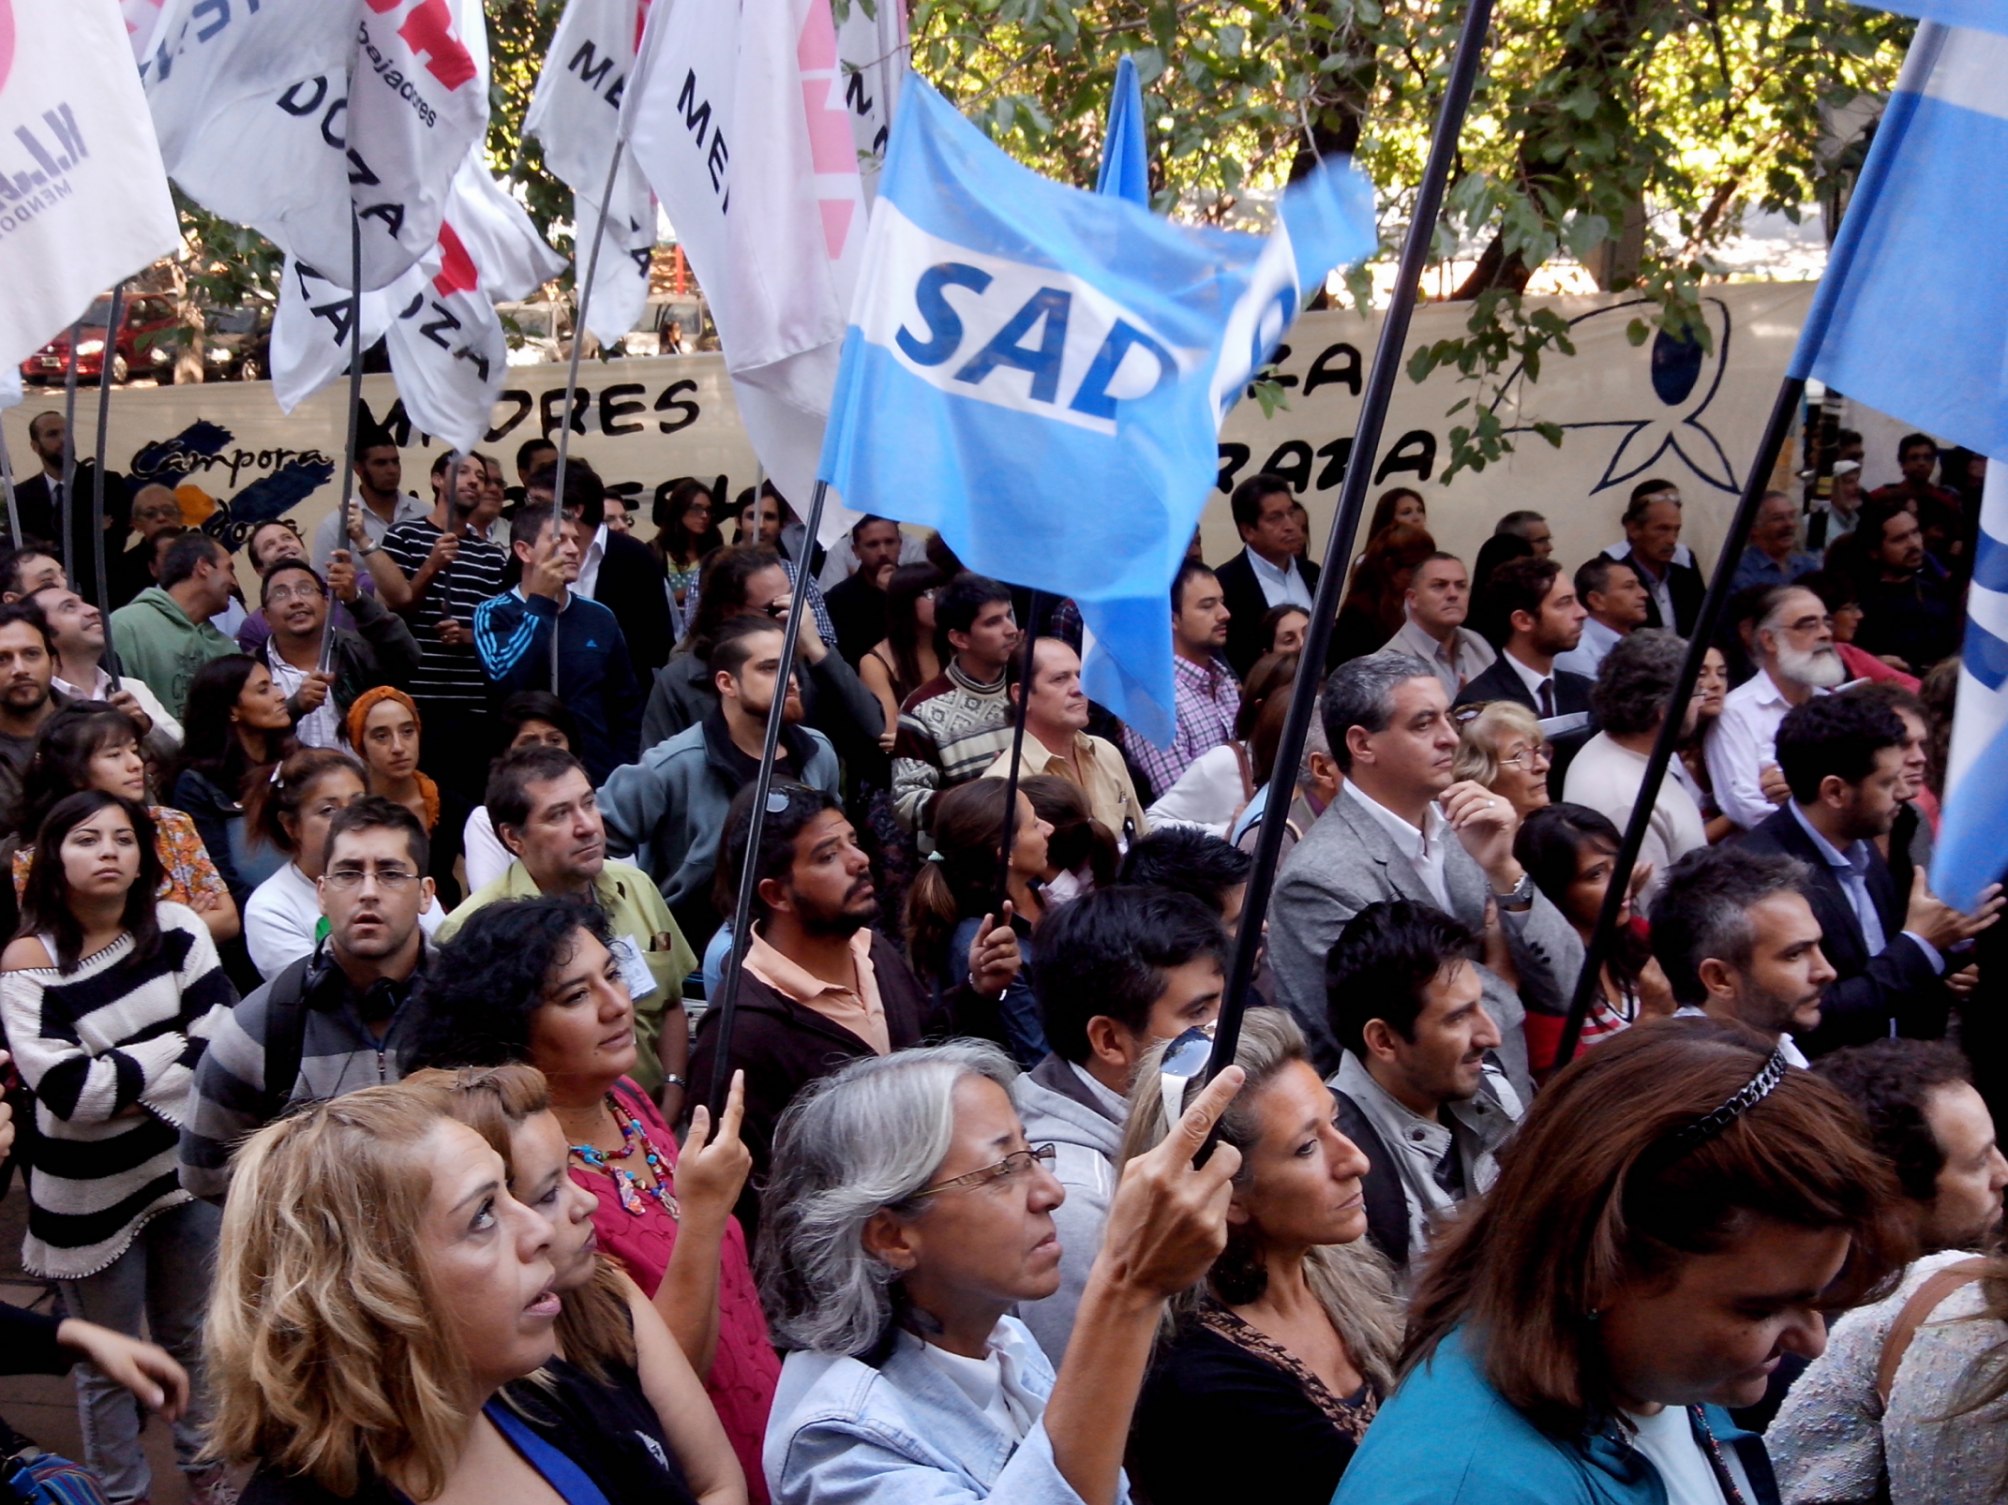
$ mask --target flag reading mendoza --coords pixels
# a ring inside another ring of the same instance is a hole
[[[363,289],[384,289],[435,247],[453,174],[488,124],[488,97],[482,70],[448,0],[168,0],[140,66],[168,171],[186,193],[223,219],[250,226],[342,288],[351,287],[351,217],[361,222]]]
[[[541,141],[545,166],[574,192],[575,243],[582,281],[617,141],[621,107],[649,8],[649,0],[569,0],[557,27],[524,123],[524,132]],[[656,207],[648,182],[631,154],[622,156],[606,212],[605,242],[594,270],[586,311],[586,329],[603,346],[613,346],[638,325],[647,304],[651,259],[656,237]]]
[[[1166,591],[1216,477],[1218,425],[1329,269],[1374,247],[1371,187],[1349,164],[1331,160],[1284,192],[1277,229],[1267,238],[1161,221],[1139,206],[1049,181],[1012,161],[923,81],[908,78],[881,185],[821,466],[852,507],[936,528],[970,569],[1075,599],[1088,619],[1089,603],[1120,603],[1113,619],[1137,641],[1099,640],[1157,706],[1174,704]]]
[[[126,23],[116,0],[63,0],[60,4],[0,0],[0,269],[0,367],[12,370],[81,314],[101,291],[180,247],[177,221],[153,128],[139,84],[127,65]]]
[[[712,310],[742,423],[760,461],[781,494],[806,512],[866,231],[867,199],[852,111],[888,104],[881,60],[844,57],[829,0],[654,0],[635,84],[628,90],[625,125],[632,150],[670,218]],[[854,26],[844,36],[868,47],[879,33]],[[825,515],[825,534],[848,523],[834,507]]]
[[[2008,294],[1999,287],[2002,247],[2008,244],[2008,181],[1999,168],[2008,157],[2008,34],[1927,23],[1920,25],[1844,219],[1790,370],[1793,377],[1815,377],[1856,400],[1993,458],[1975,558],[1940,841],[1933,856],[1932,886],[1947,903],[1970,912],[1983,888],[2001,877],[2008,846],[2008,782],[1999,774],[2008,756],[2008,499],[1996,477],[2008,455],[2008,406],[2001,382],[2008,365]],[[1940,4],[1891,7],[1941,16],[1983,7]],[[1943,213],[1948,193],[1958,199],[1959,213]]]

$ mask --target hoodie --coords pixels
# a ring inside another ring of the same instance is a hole
[[[238,653],[238,645],[209,622],[194,623],[165,589],[155,585],[110,615],[110,634],[122,674],[134,675],[152,687],[172,714],[181,717],[192,680],[208,662]]]
[[[1057,1054],[1048,1054],[1033,1070],[1017,1077],[1009,1088],[1029,1145],[1053,1144],[1057,1150],[1052,1172],[1066,1190],[1065,1200],[1052,1213],[1061,1246],[1059,1287],[1053,1295],[1021,1306],[1017,1312],[1057,1370],[1065,1352],[1075,1315],[1101,1241],[1117,1179],[1115,1165],[1123,1131],[1123,1120],[1112,1115],[1072,1065]]]

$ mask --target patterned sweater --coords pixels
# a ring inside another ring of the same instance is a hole
[[[988,686],[971,679],[952,658],[941,675],[912,692],[900,709],[893,752],[893,792],[898,818],[910,829],[920,829],[928,803],[936,793],[982,776],[998,755],[1009,753],[1013,727],[1002,678]]]
[[[236,1000],[206,927],[192,910],[170,901],[158,904],[161,944],[153,957],[136,959],[129,933],[81,962],[67,975],[52,967],[0,973],[0,1016],[23,1078],[35,1096],[38,1134],[23,1266],[43,1278],[76,1279],[98,1272],[116,1260],[150,1217],[188,1200],[176,1174],[179,1129],[188,1116],[196,1064],[209,1038]]]

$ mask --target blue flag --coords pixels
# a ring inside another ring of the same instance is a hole
[[[1102,159],[1095,192],[1147,207],[1149,201],[1146,121],[1139,77],[1132,57],[1126,52],[1120,60],[1111,98]]]
[[[1870,8],[1887,10],[1950,26],[1984,29],[2008,33],[2008,8],[1998,0],[1876,0]]]
[[[1954,29],[1928,22],[1920,26],[1850,202],[1790,371],[1815,377],[1854,399],[1994,458],[1996,471],[2008,457],[2008,403],[2002,379],[2008,368],[2008,294],[1999,287],[2002,249],[2008,242],[2008,100],[2008,36],[1994,30]],[[2008,864],[2008,781],[2000,773],[2008,748],[2008,494],[1990,478],[1971,588],[1942,828],[1930,880],[1944,901],[1968,910]],[[1999,8],[1943,4],[1914,7],[1929,15]]]
[[[1371,186],[1349,164],[1331,163],[1284,193],[1277,230],[1266,238],[1161,222],[1141,206],[1054,183],[1010,160],[924,82],[913,79],[893,129],[819,470],[851,507],[935,528],[971,569],[1087,603],[1122,603],[1105,617],[1106,645],[1128,682],[1127,706],[1141,734],[1168,742],[1175,722],[1167,588],[1216,479],[1218,425],[1331,268],[1374,247]]]

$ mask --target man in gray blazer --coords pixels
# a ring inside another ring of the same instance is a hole
[[[1321,692],[1320,715],[1343,780],[1342,791],[1283,862],[1272,902],[1268,945],[1278,993],[1306,1030],[1322,1072],[1337,1070],[1340,1055],[1326,1019],[1326,956],[1348,920],[1372,902],[1404,899],[1441,908],[1486,938],[1481,974],[1485,1007],[1502,1031],[1499,1061],[1523,1098],[1532,1096],[1524,1023],[1527,1009],[1564,1013],[1584,956],[1579,937],[1512,856],[1518,822],[1509,804],[1473,781],[1452,782],[1451,766],[1458,739],[1442,684],[1427,667],[1404,655],[1384,651],[1340,665]]]

